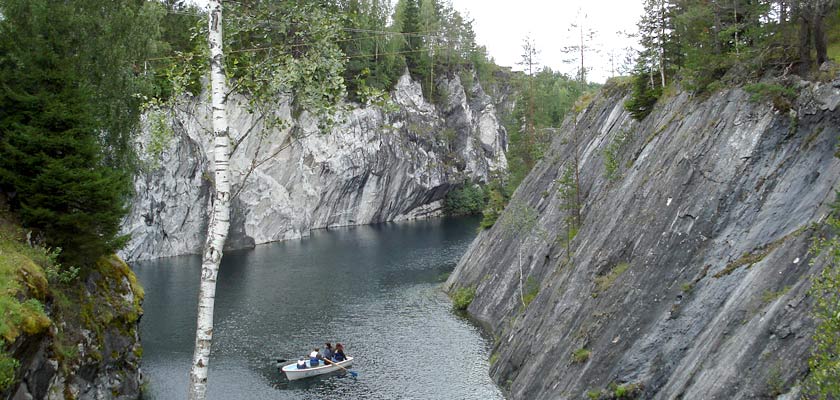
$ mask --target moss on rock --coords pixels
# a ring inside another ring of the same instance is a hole
[[[115,255],[102,257],[91,267],[83,269],[69,281],[64,280],[68,275],[49,275],[46,271],[60,271],[64,268],[55,262],[57,251],[29,244],[25,233],[6,213],[0,212],[0,395],[11,395],[31,371],[33,365],[48,365],[42,362],[32,363],[33,359],[43,357],[57,361],[63,387],[48,389],[66,393],[78,392],[78,386],[94,383],[107,386],[108,391],[121,390],[121,387],[110,387],[110,379],[97,377],[102,373],[113,370],[122,375],[135,374],[139,391],[138,361],[142,353],[137,334],[137,322],[142,314],[143,291],[129,266]],[[94,377],[80,378],[78,371],[82,369],[96,371]],[[93,379],[98,382],[81,382],[77,379]],[[32,392],[31,396],[38,397],[40,393]],[[105,364],[117,364],[107,368]]]

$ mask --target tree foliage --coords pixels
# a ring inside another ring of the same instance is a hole
[[[85,0],[58,3],[45,0],[1,0],[0,8],[0,110],[0,188],[11,195],[11,204],[23,223],[50,246],[62,248],[61,262],[78,265],[91,264],[100,256],[114,251],[124,243],[125,238],[118,236],[119,223],[129,194],[133,155],[130,141],[139,119],[139,97],[152,86],[136,60],[156,51],[156,23],[162,14],[158,4],[132,0],[108,2]]]
[[[463,186],[448,193],[444,201],[444,213],[451,216],[468,215],[477,215],[481,213],[487,202],[485,191],[481,186],[472,183],[466,182]]]
[[[226,4],[227,13],[232,16],[225,24],[226,36],[231,37],[226,65],[234,80],[238,79],[237,71],[246,71],[257,60],[275,59],[280,70],[276,75],[295,77],[305,75],[307,62],[312,57],[300,57],[315,50],[323,53],[338,51],[346,60],[340,68],[349,99],[363,103],[381,100],[407,68],[413,78],[421,83],[426,97],[431,100],[438,100],[433,92],[438,78],[475,70],[482,82],[489,82],[495,69],[484,48],[476,44],[471,21],[466,19],[449,4],[439,0],[400,0],[395,3],[385,0],[274,1],[244,0]],[[175,57],[166,57],[154,63],[161,91],[164,95],[172,92],[171,84],[173,75],[186,80],[187,91],[196,95],[200,90],[198,83],[207,70],[203,62],[206,45],[202,40],[207,30],[203,23],[197,23],[201,13],[180,1],[165,0],[168,9],[161,30],[165,38],[163,46]],[[276,89],[268,77],[255,77],[250,88],[260,87]],[[321,69],[314,74],[316,80],[336,72]],[[302,90],[302,82],[278,82]],[[243,85],[232,82],[233,88]]]
[[[821,64],[828,59],[826,33],[831,27],[826,27],[826,21],[834,21],[829,16],[837,12],[837,2],[833,0],[732,0],[720,1],[698,0],[646,0],[643,15],[639,23],[640,42],[642,46],[634,73],[637,78],[632,100],[627,105],[636,118],[643,118],[651,110],[652,98],[658,97],[663,87],[676,78],[684,88],[698,93],[712,90],[722,84],[739,84],[758,80],[769,73],[782,75],[795,72],[806,78],[813,72],[814,63]]]

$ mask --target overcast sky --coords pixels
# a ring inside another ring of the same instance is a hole
[[[562,61],[567,57],[560,50],[565,46],[574,45],[579,34],[569,32],[569,25],[575,22],[578,11],[587,16],[588,23],[597,33],[595,40],[601,51],[593,61],[589,79],[602,82],[610,75],[611,67],[608,56],[612,50],[616,52],[616,58],[624,58],[620,51],[635,42],[618,35],[617,31],[635,32],[637,22],[642,12],[642,0],[451,0],[455,9],[473,19],[478,42],[486,46],[491,56],[495,58],[497,64],[522,69],[517,63],[521,59],[523,39],[529,34],[535,40],[541,64],[572,75],[577,68]]]

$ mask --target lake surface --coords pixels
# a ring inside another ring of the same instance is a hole
[[[504,398],[488,376],[490,341],[476,326],[452,311],[450,301],[439,287],[474,237],[478,220],[461,218],[385,224],[315,232],[310,238],[259,246],[254,250],[225,253],[217,285],[214,338],[209,374],[208,397],[212,399],[500,399]],[[162,400],[185,398],[193,346],[200,263],[198,255],[138,263],[132,265],[146,292],[141,328],[144,351],[142,367],[148,381],[147,398]],[[296,359],[326,341],[344,343],[347,355],[356,357],[352,370],[359,376],[338,373],[292,382],[279,374],[275,359]]]

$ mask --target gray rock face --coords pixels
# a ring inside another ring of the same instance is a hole
[[[110,264],[112,269],[106,277],[95,271],[83,282],[79,282],[81,298],[65,300],[79,310],[60,314],[50,313],[53,323],[48,332],[32,336],[20,335],[9,350],[20,363],[18,379],[8,392],[0,395],[14,400],[39,399],[62,400],[133,400],[141,397],[142,373],[140,369],[140,359],[141,349],[138,323],[141,312],[139,294],[129,280],[134,278],[128,266],[117,258],[111,258],[104,262]],[[58,344],[57,340],[63,340],[65,344]]]
[[[233,98],[228,105],[229,121],[236,148],[232,156],[232,174],[236,195],[232,204],[232,224],[228,242],[228,248],[246,248],[258,244],[307,236],[312,229],[316,229],[436,216],[441,214],[442,201],[448,191],[467,180],[485,182],[493,171],[506,169],[506,133],[499,121],[492,99],[476,84],[468,97],[458,77],[441,81],[439,86],[446,90],[448,102],[441,110],[424,100],[420,86],[405,75],[399,81],[392,95],[395,107],[354,107],[343,113],[343,121],[326,134],[319,130],[317,121],[306,113],[293,119],[288,99],[280,100],[270,116],[292,122],[281,128],[267,126],[265,116],[248,113],[244,98]],[[146,162],[152,167],[135,181],[136,196],[123,225],[123,232],[131,234],[132,239],[120,255],[130,261],[201,252],[203,244],[211,186],[208,170],[212,156],[209,138],[209,110],[206,102],[194,100],[183,103],[174,113],[175,136],[160,156]],[[143,152],[151,140],[148,131],[138,144]]]
[[[568,120],[546,156],[523,182],[497,224],[477,237],[447,282],[447,288],[476,287],[476,297],[467,310],[490,329],[497,339],[491,375],[515,399],[579,399],[613,384],[638,384],[643,398],[694,399],[765,398],[788,392],[805,373],[814,323],[810,318],[809,278],[824,265],[807,252],[818,221],[825,217],[839,187],[840,163],[834,156],[840,135],[839,84],[805,84],[791,114],[774,111],[769,105],[751,103],[739,88],[696,100],[683,93],[661,101],[654,112],[639,124],[623,108],[623,90],[608,89],[573,120]],[[563,194],[562,176],[573,159],[575,143],[579,160],[582,226],[570,242],[567,238],[569,196]],[[517,219],[529,210],[537,218],[524,234],[514,235]],[[607,165],[615,166],[614,179],[605,178]],[[523,292],[535,297],[527,306],[521,300]]]

